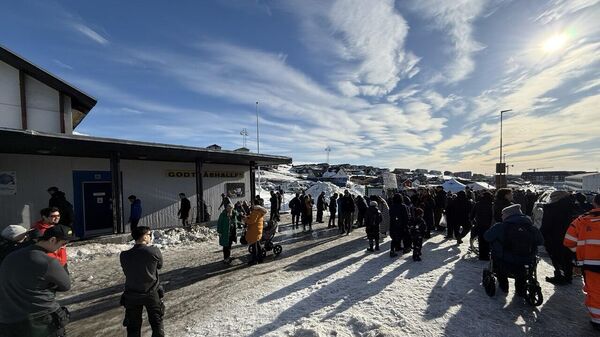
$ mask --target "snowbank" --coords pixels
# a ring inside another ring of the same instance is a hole
[[[162,230],[153,230],[154,239],[152,244],[163,250],[172,247],[194,243],[215,242],[219,236],[216,230],[202,226],[194,226],[189,230],[178,228],[173,228]],[[133,246],[133,239],[130,243],[124,244],[119,244],[109,243],[105,244],[99,243],[90,243],[72,247],[68,247],[67,251],[69,260],[91,260],[99,257],[110,256],[118,254],[122,251],[129,249]]]

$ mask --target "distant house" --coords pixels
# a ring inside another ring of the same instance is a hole
[[[600,192],[600,173],[587,173],[569,176],[565,177],[565,184],[568,189],[573,191],[594,192]]]
[[[220,150],[222,149],[221,146],[217,145],[218,144],[214,144],[209,146],[208,145],[207,149],[214,150]]]
[[[454,172],[454,176],[457,177],[467,179],[472,179],[472,171],[465,171],[463,172]]]
[[[242,147],[237,149],[233,150],[236,152],[250,152],[250,150],[249,149],[245,147]]]
[[[527,180],[535,184],[554,185],[560,184],[565,182],[565,178],[569,176],[581,174],[586,173],[585,171],[538,171],[534,172],[522,172],[521,177],[522,179]]]

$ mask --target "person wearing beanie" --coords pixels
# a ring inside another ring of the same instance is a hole
[[[484,239],[490,243],[491,247],[494,272],[497,276],[500,289],[506,294],[509,288],[508,281],[508,275],[512,274],[515,278],[515,290],[518,296],[525,297],[526,273],[525,265],[529,265],[535,260],[539,246],[543,244],[544,240],[540,231],[533,225],[532,221],[529,217],[522,213],[520,204],[514,204],[501,209],[501,214],[502,222],[497,223],[484,233]]]
[[[370,201],[369,206],[366,212],[364,222],[365,220],[365,228],[368,240],[369,240],[369,248],[366,250],[370,252],[379,251],[379,225],[382,221],[382,217],[381,213],[378,208],[378,203],[375,201]],[[375,244],[375,247],[372,246]]]
[[[14,251],[29,245],[33,243],[30,239],[33,233],[31,230],[28,230],[22,226],[18,225],[10,225],[3,229],[0,235],[0,263],[8,255]]]
[[[578,208],[575,202],[575,198],[565,191],[555,191],[551,193],[549,203],[543,206],[543,215],[540,230],[544,238],[545,248],[551,259],[554,269],[554,273],[553,277],[546,277],[546,281],[556,285],[569,285],[572,281],[572,274],[574,253],[563,245],[563,241],[568,228],[572,221],[579,215]]]

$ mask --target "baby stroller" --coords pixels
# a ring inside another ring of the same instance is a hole
[[[526,271],[525,299],[528,304],[532,306],[540,306],[543,302],[543,295],[537,277],[537,265],[539,261],[539,257],[537,255],[530,264],[524,266]],[[487,295],[491,297],[495,296],[497,279],[494,269],[493,262],[493,258],[490,258],[490,263],[489,268],[483,269],[482,284]],[[514,275],[509,274],[508,278],[514,278]]]
[[[262,237],[260,241],[260,245],[262,248],[262,256],[265,257],[268,251],[273,251],[274,256],[278,256],[282,251],[282,246],[278,244],[273,244],[273,239],[278,230],[278,225],[277,221],[269,220],[266,225],[263,229]],[[250,254],[251,252],[252,246],[249,246]]]

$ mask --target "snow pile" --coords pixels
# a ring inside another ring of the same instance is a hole
[[[202,226],[194,226],[190,229],[178,228],[174,228],[158,231],[159,230],[153,232],[154,236],[154,245],[160,248],[165,248],[171,246],[199,242],[215,241],[218,237],[216,230]]]
[[[218,240],[218,233],[213,229],[202,226],[193,226],[191,229],[173,228],[162,230],[153,230],[153,245],[163,250],[172,247],[193,243],[214,242]],[[104,243],[89,243],[76,246],[68,247],[67,250],[69,260],[92,260],[99,257],[103,257],[115,255],[125,250],[130,249],[133,245],[133,240],[126,244]]]
[[[343,194],[346,189],[352,194],[357,195],[365,195],[365,190],[364,186],[348,182],[346,188],[342,188],[336,185],[329,182],[315,182],[311,187],[306,190],[306,194],[310,194],[315,200],[319,196],[321,192],[325,192],[325,197],[330,198],[334,193]]]

